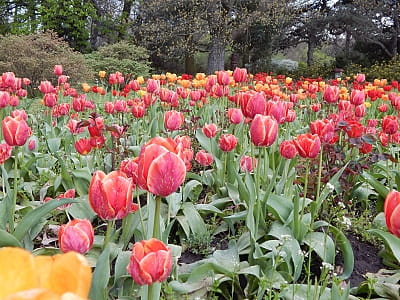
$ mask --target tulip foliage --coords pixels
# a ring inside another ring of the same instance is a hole
[[[190,297],[217,297],[221,299],[290,299],[295,294],[307,300],[317,295],[329,299],[350,299],[357,291],[341,288],[352,275],[356,258],[346,234],[360,234],[364,240],[376,235],[384,245],[383,260],[397,271],[400,261],[399,154],[400,134],[399,127],[400,87],[396,81],[389,83],[382,79],[367,83],[362,75],[343,79],[295,79],[262,73],[251,74],[245,69],[193,75],[161,74],[146,78],[100,71],[97,86],[86,82],[80,87],[72,87],[61,65],[55,65],[54,76],[34,87],[41,93],[40,99],[28,99],[25,92],[31,81],[9,72],[0,76],[0,114],[2,121],[0,148],[1,189],[0,198],[0,248],[0,256],[4,255],[0,278],[6,284],[2,296],[29,292],[36,297],[64,297],[64,293],[71,293],[71,299],[148,299]],[[45,271],[57,262],[57,277],[74,264],[77,268],[85,255],[93,271],[91,282],[86,269],[72,278],[86,283],[84,287],[74,286],[69,290],[54,290],[51,285],[64,286],[60,279],[36,274],[37,264]],[[186,262],[187,254],[196,254],[197,262]],[[321,263],[321,273],[313,273],[316,266]],[[81,254],[64,260],[70,253]],[[341,264],[336,258],[338,252],[343,259]]]

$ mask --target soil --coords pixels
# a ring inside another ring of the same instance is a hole
[[[380,249],[368,242],[361,240],[359,237],[349,234],[348,233],[347,237],[350,242],[352,246],[354,257],[354,269],[351,277],[347,280],[352,288],[357,286],[366,279],[366,273],[377,273],[381,269],[387,268],[382,262],[381,258],[378,254]],[[336,259],[336,263],[339,267],[343,262],[340,252]]]

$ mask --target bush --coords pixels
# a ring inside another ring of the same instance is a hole
[[[369,67],[364,67],[360,65],[353,64],[346,67],[346,75],[352,77],[358,73],[362,73],[366,75],[366,80],[371,81],[377,78],[386,79],[390,81],[393,80],[398,80],[400,77],[400,55],[390,60],[386,61],[378,62],[373,65]]]
[[[0,36],[0,74],[9,71],[14,72],[16,76],[29,78],[32,82],[32,86],[37,86],[41,80],[53,80],[56,84],[56,78],[53,72],[54,65],[61,64],[64,70],[64,74],[70,76],[69,83],[74,84],[79,83],[90,78],[91,74],[90,69],[86,66],[84,56],[79,53],[74,51],[65,41],[58,37],[56,33],[50,31],[25,35],[14,35]]]
[[[147,50],[144,48],[125,41],[100,47],[97,51],[91,53],[86,55],[87,62],[94,72],[97,73],[102,70],[107,72],[109,74],[118,71],[125,75],[144,76],[148,76],[150,71]]]

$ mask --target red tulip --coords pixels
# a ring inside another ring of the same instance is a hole
[[[202,129],[202,131],[205,136],[209,138],[213,138],[217,133],[218,132],[218,128],[217,128],[216,124],[212,123],[210,124],[205,124]]]
[[[284,140],[279,146],[280,155],[285,158],[287,159],[291,159],[295,157],[298,153],[297,149],[293,141],[291,140]]]
[[[160,86],[160,84],[159,80],[152,79],[148,79],[147,83],[146,84],[146,88],[147,92],[152,93],[153,93],[159,90]]]
[[[123,171],[114,171],[106,175],[103,171],[96,171],[93,175],[89,187],[88,196],[90,205],[99,217],[105,220],[118,219],[122,219],[129,213],[137,210],[137,205],[132,202],[132,192],[134,184],[126,175]]]
[[[2,121],[2,130],[4,139],[8,145],[13,146],[23,146],[31,134],[31,130],[25,120],[20,117],[22,116],[17,116],[14,118],[10,116],[6,116]]]
[[[112,102],[106,102],[104,105],[104,109],[106,113],[111,114],[115,113],[114,112],[114,103]]]
[[[54,68],[54,74],[57,76],[59,76],[63,74],[63,69],[62,65],[55,65]]]
[[[1,143],[0,146],[0,164],[3,164],[7,159],[11,157],[12,151],[12,147],[6,143]]]
[[[362,136],[364,132],[364,126],[360,123],[358,121],[354,121],[350,120],[351,121],[347,121],[347,125],[344,129],[347,134],[349,137],[350,138],[358,138]]]
[[[300,156],[304,158],[314,158],[319,154],[321,146],[321,142],[319,137],[315,133],[314,135],[310,134],[299,134],[293,142]]]
[[[9,92],[4,91],[0,91],[0,108],[3,108],[7,106],[9,102],[10,96]]]
[[[219,146],[221,150],[225,152],[229,152],[233,150],[236,146],[238,141],[237,142],[237,138],[234,135],[230,134],[222,134],[220,138],[219,139]]]
[[[44,94],[51,93],[56,93],[56,90],[50,81],[41,81],[40,86],[38,88],[40,92]]]
[[[217,81],[219,85],[228,85],[230,81],[230,76],[228,72],[226,71],[218,71],[217,74]]]
[[[257,159],[246,155],[243,155],[240,160],[239,163],[240,168],[242,172],[252,172],[253,170],[257,165]]]
[[[360,104],[362,105],[357,105],[355,108],[355,116],[359,118],[361,118],[365,116],[366,114],[366,108],[364,104]]]
[[[56,105],[58,100],[58,97],[56,93],[46,93],[43,98],[43,104],[48,107],[52,107]]]
[[[278,123],[273,117],[257,114],[253,120],[250,126],[250,134],[251,140],[255,146],[271,146],[277,138],[278,132]]]
[[[393,190],[387,194],[387,195],[385,199],[384,208],[384,213],[387,227],[389,231],[390,232],[398,237],[400,237],[400,192]]]
[[[392,115],[387,115],[383,117],[382,122],[382,131],[386,133],[387,134],[393,134],[397,132],[399,128],[398,121],[397,117]]]
[[[58,239],[61,251],[65,253],[70,251],[74,251],[83,254],[88,252],[92,248],[94,239],[94,230],[89,220],[85,219],[75,219],[61,226],[58,233]]]
[[[378,106],[378,110],[381,112],[387,112],[388,108],[388,105],[386,104],[382,104]]]
[[[145,104],[142,102],[135,102],[132,107],[132,111],[131,111],[133,116],[137,118],[142,118],[144,115],[146,111]]]
[[[186,169],[185,162],[180,158],[176,152],[176,143],[171,139],[164,139],[159,137],[152,139],[141,148],[138,164],[138,183],[139,187],[152,193],[159,196],[165,197],[175,192],[184,181],[186,174]]]
[[[184,122],[184,116],[182,112],[174,111],[176,110],[172,110],[170,111],[166,111],[164,114],[164,125],[167,130],[172,131],[176,130],[180,128]]]
[[[137,157],[133,159],[129,159],[121,161],[119,169],[127,175],[127,177],[132,179],[135,185],[136,183],[137,185],[138,169],[138,157]]]
[[[245,95],[241,98],[241,102],[240,103],[242,111],[245,117],[252,118],[253,118],[258,114],[265,114],[266,109],[267,105],[266,99],[262,93],[256,93],[252,95],[248,92],[247,95],[251,95],[250,97]]]
[[[364,103],[365,99],[365,92],[363,90],[359,90],[353,89],[350,95],[350,103],[354,105],[360,105]]]
[[[234,108],[229,108],[227,113],[230,123],[234,124],[238,124],[241,123],[244,118],[243,114],[241,110],[242,109]]]
[[[331,86],[327,85],[324,91],[323,97],[326,102],[330,103],[334,103],[338,101],[339,99],[339,88],[336,86]]]
[[[92,148],[91,144],[91,140],[86,138],[81,138],[75,142],[74,145],[75,148],[78,153],[82,155],[86,155],[90,152]]]
[[[365,74],[357,74],[356,78],[355,79],[356,82],[361,83],[365,81]]]
[[[247,80],[247,69],[245,68],[238,68],[237,66],[233,72],[233,77],[235,81],[235,82],[239,83],[246,82]]]
[[[149,285],[155,282],[161,282],[167,279],[171,272],[172,268],[172,253],[170,248],[165,245],[162,241],[153,238],[149,240],[143,240],[134,244],[130,258],[130,262],[127,268],[128,273],[130,274],[135,282],[140,285]]]
[[[213,155],[210,153],[208,153],[203,149],[198,152],[197,153],[195,157],[196,162],[197,162],[202,166],[209,166],[212,164],[213,160]]]
[[[324,120],[316,120],[310,123],[310,130],[312,134],[317,134],[319,137],[322,143],[329,143],[332,139],[334,135],[334,127],[331,121],[327,119],[322,119]]]
[[[57,196],[55,199],[71,198],[75,198],[75,189],[70,189]],[[57,210],[63,210],[66,208],[70,207],[72,205],[70,202],[69,204],[65,204],[57,207]],[[50,197],[46,197],[44,200],[44,202],[48,202],[49,201],[54,200],[54,199]]]

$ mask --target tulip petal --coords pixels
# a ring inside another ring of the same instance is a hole
[[[392,223],[391,225],[392,220],[392,216],[395,209],[400,206],[400,192],[393,190],[387,194],[387,195],[385,199],[384,208],[384,213],[386,221],[386,224],[390,232],[392,232]]]
[[[38,282],[35,277],[34,257],[27,251],[19,248],[5,247],[5,248],[0,249],[0,265],[2,270],[0,274],[0,299],[2,299],[6,296],[16,292],[17,292],[38,287]]]
[[[37,272],[40,278],[40,286],[48,289],[60,295],[69,292],[75,293],[77,295],[83,297],[87,297],[91,283],[91,269],[84,257],[77,253],[73,252],[69,252],[61,255],[55,255],[51,257],[47,257],[39,256],[35,257],[35,263],[36,271],[40,270],[42,272]]]
[[[400,205],[397,205],[393,211],[390,217],[390,227],[388,226],[389,231],[393,234],[398,237],[400,237]]]
[[[185,164],[182,159],[175,154],[170,152],[167,152],[157,157],[153,162],[152,162],[148,171],[147,181],[148,189],[153,194],[160,196],[165,197],[171,194],[177,190],[180,185],[184,182],[186,174],[186,168]]]

